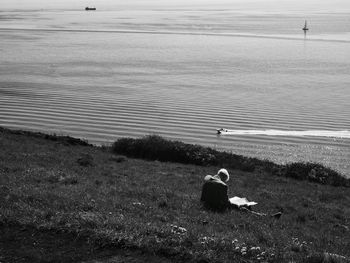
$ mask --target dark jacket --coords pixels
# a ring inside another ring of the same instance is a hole
[[[203,184],[202,191],[201,200],[206,208],[217,211],[223,211],[230,207],[230,203],[228,197],[228,188],[226,184],[218,178],[210,176],[206,176],[204,186]]]

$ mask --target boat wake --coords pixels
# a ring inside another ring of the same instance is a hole
[[[343,138],[350,139],[350,131],[346,130],[339,131],[323,130],[314,130],[296,131],[288,130],[290,131],[282,130],[276,130],[272,129],[262,130],[231,130],[225,129],[220,132],[221,135],[256,135],[277,136],[281,136],[300,137],[304,137],[308,136],[313,137],[324,137],[339,138]]]

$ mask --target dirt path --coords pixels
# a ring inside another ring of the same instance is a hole
[[[40,262],[65,262],[104,263],[120,263],[124,262],[139,263],[147,262],[164,263],[168,263],[173,262],[168,259],[143,253],[139,251],[135,251],[120,249],[98,249],[87,242],[86,238],[80,238],[73,234],[50,230],[39,230],[32,227],[15,225],[0,225],[0,263],[14,263],[29,262],[33,263]]]

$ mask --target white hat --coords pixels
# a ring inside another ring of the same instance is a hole
[[[226,177],[226,178],[225,182],[229,181],[229,174],[227,170],[223,168],[221,169],[217,172],[218,177],[220,174],[224,174]]]

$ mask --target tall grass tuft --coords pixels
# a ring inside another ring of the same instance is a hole
[[[327,184],[335,186],[350,186],[350,179],[346,178],[336,171],[316,163],[293,163],[285,165],[280,165],[267,160],[262,160],[255,158],[247,157],[222,151],[218,151],[211,148],[198,145],[188,144],[178,141],[172,141],[156,135],[150,135],[137,139],[129,138],[122,138],[116,141],[112,146],[112,151],[116,154],[122,154],[129,157],[138,158],[149,160],[154,160],[184,163],[185,164],[192,164],[204,166],[218,166],[245,171],[250,172],[260,170],[280,176],[290,177],[301,180],[307,180],[323,184]]]

